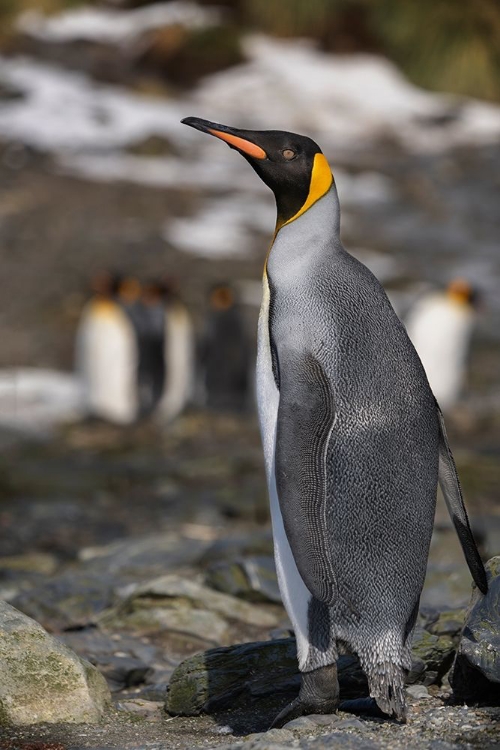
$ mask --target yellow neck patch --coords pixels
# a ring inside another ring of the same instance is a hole
[[[114,301],[104,298],[98,298],[91,301],[91,311],[92,315],[106,317],[116,316],[117,312],[119,312],[119,309]]]
[[[292,222],[304,213],[315,203],[328,192],[333,182],[333,176],[329,165],[325,156],[321,153],[317,153],[314,157],[313,168],[311,173],[311,177],[309,191],[306,201],[297,213],[285,222],[277,224],[276,232],[282,227]]]

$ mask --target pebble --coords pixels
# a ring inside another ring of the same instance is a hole
[[[349,729],[366,730],[366,725],[360,720],[355,718],[353,719],[345,719],[340,721],[335,725],[334,729],[337,730]]]
[[[286,723],[283,728],[287,730],[301,730],[305,729],[310,730],[314,728],[317,724],[313,720],[307,716],[303,716],[292,720]]]
[[[406,688],[407,694],[416,699],[428,698],[430,697],[428,689],[423,685],[411,685]]]
[[[163,701],[150,701],[141,699],[131,700],[120,701],[115,704],[115,706],[118,710],[127,712],[142,716],[147,719],[160,721],[161,717],[161,712],[163,708]]]
[[[294,736],[292,732],[285,728],[274,728],[264,732],[250,734],[246,738],[246,740],[257,741],[263,740],[278,743],[294,741]]]
[[[443,723],[444,719],[443,717],[432,717],[428,723],[434,726],[439,726]]]
[[[317,714],[310,717],[313,722],[317,725],[322,726],[328,726],[339,722],[340,720],[337,714]]]

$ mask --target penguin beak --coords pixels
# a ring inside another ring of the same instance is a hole
[[[236,149],[241,153],[255,159],[266,159],[268,154],[258,145],[247,137],[252,134],[248,131],[245,131],[193,117],[186,117],[181,122],[198,130],[215,136],[224,141],[232,148]]]

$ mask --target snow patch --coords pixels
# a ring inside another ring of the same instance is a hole
[[[384,58],[372,55],[334,55],[319,51],[308,41],[283,41],[260,36],[251,36],[246,39],[245,50],[250,62],[207,78],[195,96],[205,117],[247,127],[284,129],[316,135],[326,149],[359,148],[382,137],[390,137],[413,151],[445,150],[454,145],[495,140],[500,134],[500,107],[473,100],[426,92],[409,83],[394,65]]]
[[[255,230],[271,235],[275,222],[275,210],[270,200],[257,200],[245,195],[235,195],[209,201],[196,216],[176,219],[164,225],[163,238],[180,249],[199,256],[214,258],[246,256],[252,248],[252,234]]]
[[[180,104],[139,96],[118,87],[94,84],[87,76],[23,58],[11,60],[0,59],[0,80],[24,93],[24,98],[5,101],[0,104],[0,134],[56,154],[70,150],[97,149],[103,150],[126,146],[154,134],[167,137],[175,134],[177,142],[184,143],[192,140],[192,135],[178,124],[184,110]]]
[[[0,425],[28,432],[35,432],[47,430],[59,424],[81,418],[84,413],[83,389],[79,380],[72,374],[58,371],[33,368],[13,368],[0,371]]]
[[[27,11],[21,15],[17,23],[17,28],[22,32],[44,42],[66,43],[74,41],[88,41],[114,44],[125,43],[144,32],[157,28],[174,24],[196,29],[215,24],[220,20],[221,15],[219,10],[214,8],[204,8],[194,3],[181,0],[174,0],[170,2],[156,3],[152,5],[130,10],[114,10],[88,6],[76,8],[49,17],[36,10]]]

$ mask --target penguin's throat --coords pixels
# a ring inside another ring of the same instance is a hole
[[[298,268],[306,277],[314,267],[320,273],[320,269],[325,262],[330,263],[332,256],[341,246],[339,235],[340,223],[340,215],[338,197],[333,183],[328,192],[320,198],[308,209],[292,222],[288,222],[281,227],[277,229],[265,263],[264,274],[270,273],[273,279],[279,279],[288,277],[290,272],[293,276]]]

